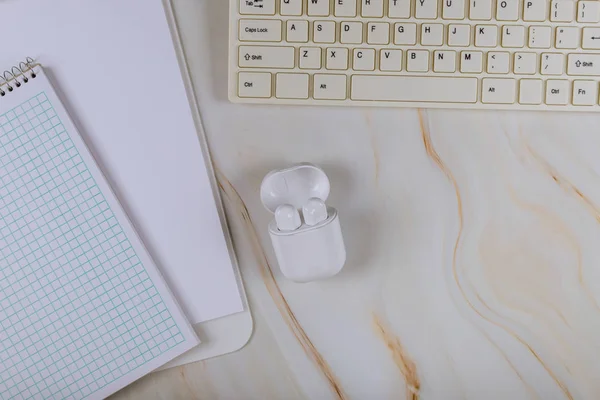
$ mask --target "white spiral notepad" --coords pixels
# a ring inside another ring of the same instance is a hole
[[[40,67],[29,63],[22,63],[0,78],[0,399],[99,399],[104,398],[197,345],[198,340],[141,242]]]

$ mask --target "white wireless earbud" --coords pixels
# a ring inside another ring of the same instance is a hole
[[[314,226],[324,221],[328,218],[328,214],[327,207],[324,202],[324,201],[318,198],[311,198],[303,207],[303,212],[304,222],[309,226]]]
[[[294,231],[298,229],[301,225],[301,220],[300,215],[297,209],[293,206],[289,204],[284,204],[279,206],[278,206],[275,212],[275,219],[277,227],[280,231],[285,232]]]

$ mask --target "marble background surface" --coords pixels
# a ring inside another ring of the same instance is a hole
[[[174,0],[174,4],[221,187],[255,322],[255,333],[247,346],[234,354],[149,375],[115,395],[117,399],[600,399],[600,175],[600,115],[552,113],[257,106],[232,105],[226,99],[227,39],[227,2],[223,0]],[[270,247],[266,229],[270,216],[260,203],[258,191],[262,177],[271,169],[305,161],[322,165],[334,185],[329,203],[339,209],[348,249],[348,264],[336,278],[316,283],[296,284],[282,279]]]

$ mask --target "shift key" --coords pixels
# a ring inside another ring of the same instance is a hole
[[[567,70],[568,75],[596,76],[600,76],[600,54],[588,54],[582,53],[580,54],[574,53],[568,55]]]
[[[258,68],[274,68],[289,69],[294,68],[295,60],[295,51],[293,47],[267,46],[239,46],[239,67]]]

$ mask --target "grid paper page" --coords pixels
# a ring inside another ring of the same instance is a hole
[[[116,201],[41,70],[37,78],[0,100],[0,399],[66,399],[103,398],[189,349],[198,342]],[[12,107],[7,110],[5,99],[10,101]]]

